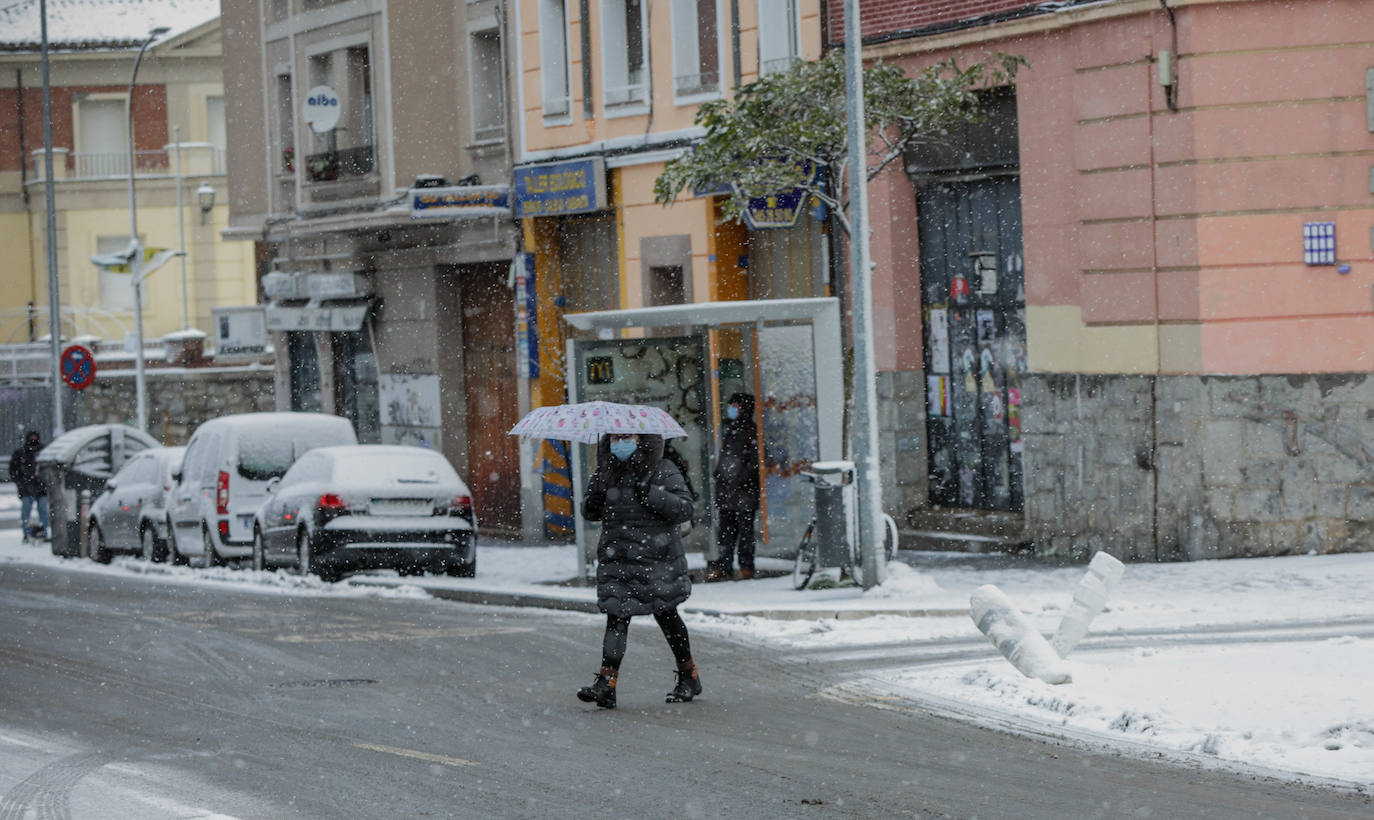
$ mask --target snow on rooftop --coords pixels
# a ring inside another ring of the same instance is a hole
[[[51,0],[47,3],[49,44],[52,49],[69,50],[85,48],[137,48],[155,27],[166,26],[170,30],[159,39],[165,41],[218,18],[220,14],[220,0]],[[37,51],[41,46],[40,0],[0,0],[0,51]]]

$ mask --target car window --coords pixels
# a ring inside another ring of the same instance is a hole
[[[141,454],[128,461],[119,471],[115,477],[117,482],[126,486],[139,483],[146,483],[150,463],[149,456]]]
[[[309,451],[320,447],[356,443],[351,427],[345,424],[322,424],[318,418],[306,420],[275,420],[260,427],[249,427],[239,430],[238,472],[241,476],[253,480],[264,480],[284,475],[295,461]]]
[[[223,435],[218,433],[210,433],[204,443],[203,456],[198,466],[198,472],[202,485],[211,485],[215,483],[216,475],[220,468],[221,458],[220,450],[222,443]]]
[[[282,488],[304,483],[319,481],[327,477],[328,473],[328,458],[316,453],[308,453],[288,469],[281,483]]]
[[[205,459],[205,455],[209,434],[201,434],[191,440],[184,458],[182,469],[183,480],[189,482],[194,481],[199,476],[200,466]]]

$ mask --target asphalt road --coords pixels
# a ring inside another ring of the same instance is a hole
[[[576,701],[572,693],[596,672],[601,623],[595,616],[412,599],[296,597],[0,563],[0,820],[224,818],[625,817],[1286,818],[1370,817],[1374,808],[1365,795],[1133,758],[977,728],[909,706],[896,710],[830,696],[843,676],[833,665],[693,635],[706,693],[692,704],[665,705],[661,697],[671,684],[671,658],[650,618],[635,625],[620,683],[620,709],[606,712]]]

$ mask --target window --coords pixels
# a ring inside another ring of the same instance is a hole
[[[502,50],[499,29],[493,28],[470,33],[469,64],[470,90],[471,94],[474,140],[478,142],[497,140],[503,137],[505,128],[505,95]]]
[[[571,95],[569,81],[567,22],[565,0],[540,0],[540,55],[542,82],[543,112],[546,117],[571,115]]]
[[[312,332],[293,331],[287,333],[287,347],[289,360],[290,410],[298,412],[321,412],[322,406],[319,360]]]
[[[647,102],[648,82],[643,0],[603,0],[602,7],[604,97],[607,106]]]
[[[716,0],[673,0],[671,4],[675,95],[686,95],[714,92],[720,87]]]
[[[99,270],[99,305],[102,309],[113,312],[133,312],[134,306],[132,278],[131,274]],[[120,236],[101,236],[97,238],[96,252],[101,255],[121,253],[129,248],[129,235]],[[142,308],[146,309],[148,305],[148,289],[145,285],[141,293]]]
[[[80,177],[128,176],[128,117],[127,100],[124,96],[112,97],[103,95],[83,98],[76,103],[77,133],[74,173]]]
[[[225,102],[223,96],[211,96],[206,98],[207,130],[207,142],[211,144],[212,158],[212,174],[224,174],[226,170],[225,157],[227,143],[225,113]]]
[[[311,152],[306,158],[306,171],[312,183],[359,177],[370,174],[374,167],[373,113],[369,47],[364,44],[312,56],[309,61],[310,87],[328,86],[339,96],[341,117],[335,127],[324,133],[311,132]]]
[[[281,159],[280,172],[289,174],[295,172],[294,129],[294,108],[292,88],[292,77],[288,74],[279,74],[276,78],[276,97],[278,140]]]
[[[797,0],[758,0],[758,16],[759,71],[762,75],[785,69],[800,56],[799,22]]]
[[[377,360],[365,330],[333,333],[335,374],[335,405],[337,413],[349,419],[353,424],[359,443],[380,443],[380,411]]]

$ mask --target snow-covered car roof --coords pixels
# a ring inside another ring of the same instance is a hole
[[[257,412],[228,415],[207,420],[202,426],[213,424],[228,428],[253,428],[265,425],[286,425],[351,424],[346,418],[330,414],[306,412]]]
[[[393,482],[406,483],[454,484],[466,490],[466,484],[441,453],[421,447],[398,445],[362,444],[319,448],[312,453],[337,463],[366,462],[366,469],[341,475],[335,473],[335,482],[358,486],[389,484]],[[423,474],[416,470],[428,471]]]
[[[99,49],[135,49],[140,47],[154,27],[165,26],[170,30],[158,39],[168,41],[220,17],[220,0],[47,0],[49,49],[62,51]],[[41,48],[40,0],[19,0],[7,3],[0,0],[0,52],[36,51]]]

